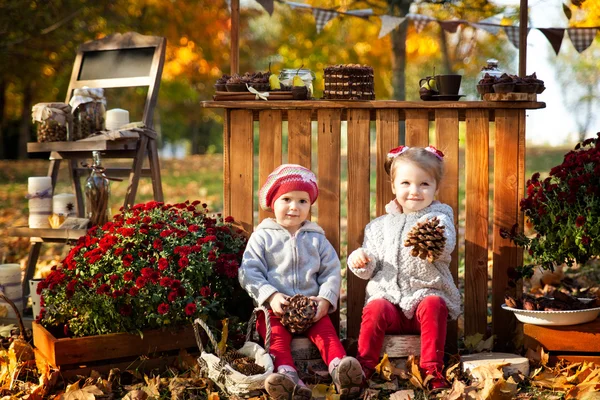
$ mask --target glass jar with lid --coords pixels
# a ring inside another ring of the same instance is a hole
[[[72,140],[76,140],[83,139],[95,133],[105,129],[106,100],[104,96],[104,90],[101,88],[81,88],[74,90],[73,96],[69,103],[72,108],[73,116],[73,129]]]
[[[279,77],[280,83],[281,81],[282,90],[290,90],[293,85],[293,79],[296,74],[301,78],[305,85],[308,89],[308,97],[312,98],[314,92],[313,87],[313,82],[316,78],[315,74],[309,69],[299,68],[301,69],[286,69],[281,70]]]
[[[488,59],[487,61],[487,65],[482,68],[478,78],[480,80],[484,78],[485,74],[487,74],[492,77],[496,78],[500,78],[500,77],[504,72],[499,69],[498,64],[498,60],[494,59]]]

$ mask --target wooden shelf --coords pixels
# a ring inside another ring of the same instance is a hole
[[[53,142],[33,142],[27,143],[27,150],[29,153],[52,152],[56,152],[61,154],[66,153],[73,153],[97,151],[129,151],[136,150],[138,143],[138,138],[132,138],[130,139],[108,140],[91,140],[75,141]]]
[[[24,226],[22,226],[8,228],[7,236],[24,237],[31,237],[31,241],[46,242],[64,242],[72,240],[76,240],[85,235],[87,231],[86,229],[66,229],[36,228],[31,228]]]
[[[561,326],[543,326],[528,324],[523,324],[523,329],[525,344],[529,347],[534,349],[538,345],[542,345],[547,351],[554,352],[595,353],[600,353],[600,318],[591,322],[577,325]]]

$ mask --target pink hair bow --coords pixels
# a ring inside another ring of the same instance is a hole
[[[401,154],[409,149],[409,147],[407,146],[402,145],[390,150],[387,155],[387,159],[388,158],[392,159],[397,157]]]
[[[427,146],[429,147],[425,147],[425,149],[435,155],[439,160],[443,160],[444,154],[443,152],[439,150],[432,146]]]

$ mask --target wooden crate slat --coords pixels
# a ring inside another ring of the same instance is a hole
[[[288,110],[288,162],[301,165],[307,168],[311,169],[311,110]]]
[[[547,351],[560,353],[569,352],[600,353],[600,318],[591,322],[574,326],[543,326],[528,324],[523,324],[524,345],[535,350],[538,345],[543,346]]]
[[[417,146],[426,147],[429,143],[429,119],[427,110],[405,110],[406,118],[406,123],[405,144],[413,147]]]
[[[452,207],[453,211],[454,224],[458,239],[458,225],[459,205],[458,201],[459,173],[459,127],[458,110],[436,110],[435,115],[435,146],[444,153],[445,175],[439,189],[438,196],[439,201]],[[453,353],[457,351],[458,341],[458,326],[457,321],[450,321],[448,325],[446,340],[446,348],[448,352]],[[449,267],[455,282],[458,286],[458,241],[452,253],[450,266]]]
[[[492,332],[497,335],[497,345],[500,350],[511,346],[512,336],[516,327],[516,320],[513,314],[501,309],[508,283],[507,268],[517,266],[519,249],[510,241],[499,236],[500,228],[509,229],[519,221],[519,200],[524,188],[519,188],[519,130],[519,112],[525,111],[513,110],[496,110],[496,119],[495,149],[494,160],[494,193],[493,216],[493,254],[492,319]]]
[[[370,119],[369,110],[348,110],[348,226],[347,230],[348,240],[348,254],[362,246],[364,234],[364,228],[370,220],[370,150],[369,135]],[[347,291],[348,327],[347,334],[349,338],[357,338],[359,333],[366,286],[367,281],[347,273]]]
[[[231,154],[230,150],[231,146],[231,133],[230,128],[231,110],[227,109],[225,111],[225,117],[223,121],[223,206],[224,214],[233,216],[231,208]]]
[[[377,146],[376,165],[376,212],[377,216],[385,214],[385,205],[394,198],[391,187],[391,179],[384,170],[384,165],[387,159],[387,155],[390,149],[397,147],[399,142],[399,116],[397,110],[390,109],[376,110],[376,142]]]
[[[259,188],[265,183],[268,176],[274,169],[282,163],[282,118],[281,111],[277,110],[261,110],[259,113],[259,176]],[[273,212],[262,210],[259,205],[259,222],[265,218],[274,216]]]
[[[232,110],[229,125],[229,136],[228,161],[230,165],[229,198],[231,210],[229,214],[242,225],[243,229],[247,232],[252,232],[253,228],[253,176],[254,172],[253,163],[253,125],[252,112],[248,110]]]
[[[486,110],[468,110],[466,120],[466,163],[466,183],[465,248],[465,309],[470,311],[465,317],[465,335],[477,333],[485,334],[487,321],[488,244],[489,190],[489,126]]]

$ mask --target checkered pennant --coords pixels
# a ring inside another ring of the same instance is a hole
[[[428,16],[417,14],[409,13],[406,17],[412,20],[415,27],[417,33],[420,33],[429,22],[434,21],[434,19]]]
[[[581,53],[589,47],[593,41],[597,33],[597,28],[568,28],[567,31],[571,41],[578,52]]]
[[[520,38],[519,33],[520,27],[518,26],[503,26],[504,30],[510,42],[518,49],[520,44]],[[526,38],[528,34],[531,28],[527,28],[527,29]]]
[[[324,27],[329,21],[337,16],[337,12],[334,11],[315,8],[313,8],[313,14],[315,18],[317,33],[320,33]]]

